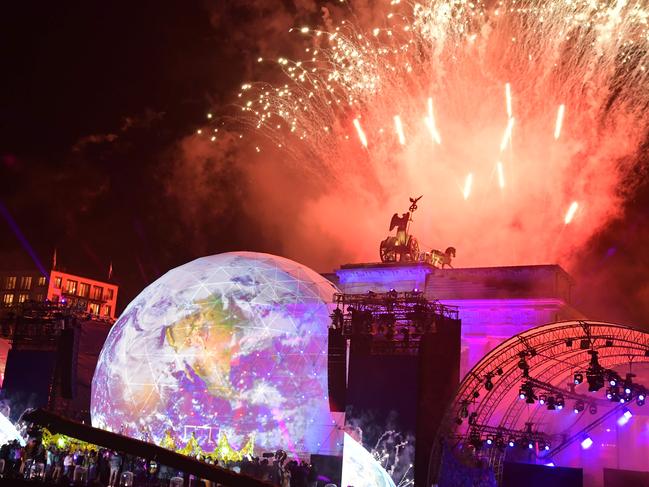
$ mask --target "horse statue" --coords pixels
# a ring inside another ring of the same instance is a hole
[[[439,251],[441,250],[433,249],[430,254],[430,264],[438,268],[442,267],[442,269],[446,266],[453,268],[451,264],[452,258],[456,258],[456,249],[453,247],[449,247],[443,252]]]

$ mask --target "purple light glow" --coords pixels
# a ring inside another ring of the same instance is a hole
[[[627,409],[625,409],[623,414],[619,419],[618,417],[617,423],[619,426],[623,426],[628,423],[628,422],[632,417],[633,416],[631,412]]]
[[[593,445],[593,441],[590,437],[586,436],[581,442],[581,447],[584,449],[588,449]]]

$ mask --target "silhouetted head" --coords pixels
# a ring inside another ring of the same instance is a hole
[[[452,257],[456,257],[456,249],[453,247],[448,247],[445,252],[447,255],[451,255]]]

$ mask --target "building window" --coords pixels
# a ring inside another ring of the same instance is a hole
[[[99,315],[100,311],[100,305],[97,303],[90,303],[89,308],[89,310],[92,314]]]
[[[38,286],[41,287],[46,285],[46,277],[44,276],[40,276],[38,280]]]
[[[27,290],[31,289],[32,283],[32,277],[30,276],[22,276],[21,279],[20,284],[20,288],[26,290]]]
[[[93,286],[93,293],[92,298],[99,301],[102,300],[103,291],[103,287],[97,286]]]
[[[69,294],[76,294],[77,290],[78,282],[73,280],[68,280],[67,283],[67,287],[66,292]]]
[[[114,293],[113,289],[107,288],[106,291],[106,299],[108,300],[112,300],[114,295]]]
[[[3,304],[6,306],[10,306],[13,304],[14,300],[14,294],[5,294],[3,298]]]
[[[106,316],[110,316],[111,314],[111,307],[109,306],[105,306],[104,309],[104,315]]]
[[[37,302],[43,302],[44,300],[44,295],[41,293],[38,294],[37,293],[35,298]]]
[[[60,277],[55,277],[55,288],[60,289],[62,288],[62,277],[58,276]]]
[[[89,297],[90,287],[90,285],[86,283],[81,282],[79,285],[79,296],[85,297],[85,298]]]
[[[24,293],[20,293],[18,297],[18,303],[23,303],[29,300],[29,294]]]
[[[5,288],[8,289],[15,289],[16,285],[16,276],[8,276],[6,279],[6,284]]]

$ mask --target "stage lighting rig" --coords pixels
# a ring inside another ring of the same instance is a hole
[[[525,399],[526,403],[530,404],[534,404],[537,397],[534,392],[533,386],[530,382],[526,382],[521,385],[519,392],[519,399]]]
[[[624,383],[624,391],[625,395],[631,395],[634,387],[633,381],[633,377],[635,377],[635,374],[629,373],[627,373],[626,376]]]
[[[487,373],[485,379],[485,385],[484,383],[485,388],[487,391],[491,391],[493,389],[494,385],[492,381],[493,375],[493,373]]]
[[[598,358],[598,352],[594,350],[589,350],[588,352],[591,356],[588,368],[585,372],[586,380],[588,384],[588,392],[598,392],[604,385],[604,381],[605,369],[600,364]],[[584,379],[584,372],[580,371],[576,371],[573,375],[573,381],[571,385],[574,389],[574,386],[583,383]]]
[[[526,359],[526,352],[520,352],[519,355],[520,358],[517,365],[522,371],[525,378],[529,377],[529,365]]]
[[[577,400],[575,403],[573,410],[575,414],[577,414],[583,412],[585,409],[585,404],[583,400]]]
[[[565,401],[563,396],[561,395],[557,395],[555,402],[556,407],[558,410],[562,410],[565,406]]]

